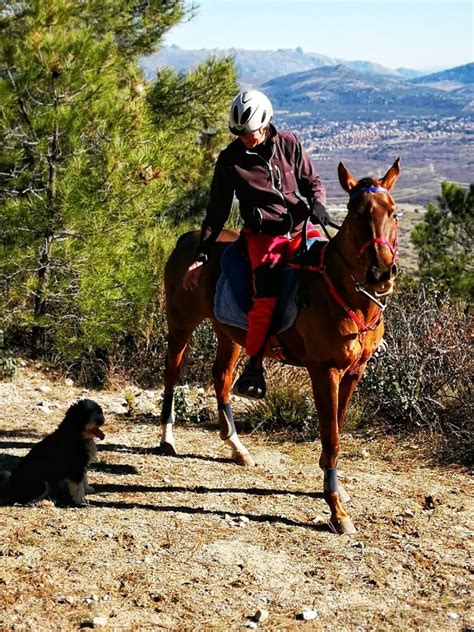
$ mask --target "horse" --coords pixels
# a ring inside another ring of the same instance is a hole
[[[331,511],[330,523],[337,533],[355,533],[355,526],[342,505],[350,499],[337,479],[337,463],[340,439],[349,402],[367,364],[383,337],[383,299],[392,292],[398,271],[398,226],[395,203],[391,193],[400,171],[398,158],[381,179],[367,178],[357,180],[341,161],[338,166],[338,176],[341,186],[349,195],[348,212],[336,235],[325,242],[324,247],[310,246],[298,271],[300,290],[305,297],[293,325],[276,336],[280,348],[284,350],[284,362],[306,368],[309,374],[320,427],[321,452],[319,464],[323,471],[323,496]],[[165,288],[168,343],[164,374],[164,389],[161,413],[161,441],[156,450],[159,454],[176,455],[173,431],[174,416],[173,395],[189,339],[194,329],[205,319],[210,319],[217,338],[217,353],[211,368],[217,402],[220,437],[231,449],[233,461],[240,465],[254,465],[254,460],[237,435],[233,419],[230,398],[234,369],[245,341],[245,330],[218,322],[214,312],[214,294],[220,271],[220,259],[225,248],[239,237],[237,232],[223,229],[202,271],[198,287],[192,291],[185,291],[182,286],[184,274],[196,254],[199,231],[190,232],[180,237],[165,266]]]

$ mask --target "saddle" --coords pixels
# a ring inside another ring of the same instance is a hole
[[[221,258],[221,273],[217,281],[214,299],[214,315],[219,322],[236,327],[247,331],[248,325],[247,314],[252,304],[252,272],[249,262],[243,254],[241,244],[237,240],[226,247]],[[269,333],[274,335],[284,331],[292,326],[298,314],[298,292],[299,288],[297,271],[293,269],[288,265],[283,270],[281,290],[273,317]],[[326,242],[325,238],[317,237],[312,237],[307,240],[307,249],[316,241]]]

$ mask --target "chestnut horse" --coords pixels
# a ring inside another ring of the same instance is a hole
[[[346,410],[354,389],[362,376],[368,361],[382,339],[384,329],[381,298],[391,293],[397,273],[398,233],[395,204],[390,192],[399,174],[398,158],[383,178],[356,180],[341,162],[338,168],[340,185],[349,194],[348,213],[338,233],[321,250],[311,246],[306,258],[308,262],[299,273],[306,304],[300,307],[295,323],[276,337],[285,354],[285,362],[307,368],[310,377],[319,420],[322,449],[319,463],[324,472],[324,497],[330,508],[332,525],[339,533],[353,533],[356,529],[341,503],[349,499],[337,479],[337,459]],[[220,268],[220,257],[226,245],[239,237],[235,231],[223,230],[202,272],[198,288],[187,292],[182,288],[183,275],[195,256],[199,231],[188,233],[180,238],[165,267],[166,310],[169,334],[161,418],[161,441],[157,453],[176,455],[172,427],[174,420],[173,393],[189,338],[197,325],[207,318],[211,320],[218,340],[218,348],[212,371],[217,401],[221,437],[231,449],[234,462],[243,465],[253,465],[254,461],[237,436],[232,416],[230,397],[234,368],[245,340],[245,331],[218,322],[213,313],[213,299]]]

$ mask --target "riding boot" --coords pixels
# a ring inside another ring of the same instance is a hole
[[[264,371],[261,354],[257,356],[251,356],[243,372],[237,381],[233,390],[234,394],[251,399],[264,399],[266,392],[266,385],[264,375]]]

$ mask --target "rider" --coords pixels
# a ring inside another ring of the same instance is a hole
[[[281,271],[287,255],[289,239],[301,231],[305,219],[309,218],[316,223],[326,225],[330,219],[325,207],[326,201],[325,187],[295,133],[277,130],[271,122],[273,111],[271,102],[261,91],[246,90],[239,93],[232,102],[229,117],[230,132],[238,137],[220,153],[216,163],[206,215],[202,224],[200,239],[195,259],[186,272],[183,282],[185,290],[192,290],[197,286],[202,267],[207,261],[209,250],[216,240],[229,216],[235,194],[238,200],[244,225],[242,230],[253,275],[253,302],[248,315],[248,329],[246,339],[246,352],[250,357],[247,365],[236,384],[235,393],[254,398],[263,398],[266,390],[263,369],[263,354],[280,288]]]

